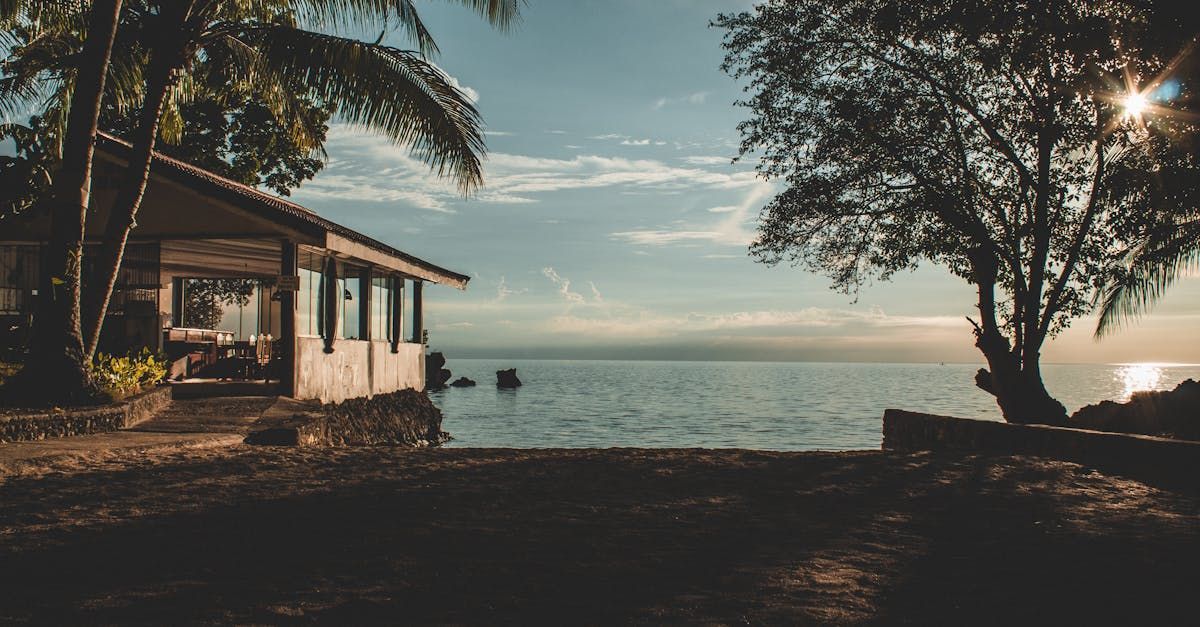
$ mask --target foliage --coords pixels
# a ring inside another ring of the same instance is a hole
[[[184,293],[184,312],[183,317],[184,325],[193,328],[216,329],[223,315],[225,306],[244,306],[248,304],[257,284],[256,280],[236,279],[193,279],[185,282]]]
[[[271,109],[243,90],[230,93],[205,93],[178,107],[178,113],[182,127],[178,137],[161,138],[156,148],[160,152],[228,178],[256,187],[266,187],[286,197],[304,181],[311,179],[324,165],[324,154],[320,147],[325,142],[329,111],[310,99],[297,98],[294,104],[299,120],[289,121],[279,119]],[[101,119],[101,126],[119,136],[129,137],[137,127],[137,112],[128,112],[123,116],[110,108]],[[305,127],[305,140],[299,141],[291,129],[293,121]]]
[[[308,123],[314,107],[327,110],[343,121],[387,136],[408,148],[441,175],[452,176],[466,193],[482,183],[483,136],[479,114],[468,96],[429,59],[438,49],[410,0],[338,2],[330,0],[269,0],[262,2],[163,2],[155,0],[128,0],[125,5],[106,90],[105,107],[118,118],[137,120],[157,72],[167,71],[167,97],[158,120],[167,143],[182,144],[186,105],[203,102],[214,94],[233,95],[262,107],[241,112],[255,118],[266,112],[305,153],[318,149],[325,133],[322,119],[319,138]],[[34,104],[63,123],[61,112],[71,89],[76,54],[83,42],[82,8],[71,4],[60,19],[45,21],[28,20],[4,32],[17,44],[0,69],[0,115],[15,116]],[[458,0],[499,28],[508,28],[519,16],[519,0]],[[415,51],[334,35],[329,31],[375,29],[382,25],[387,30],[400,29],[419,47]],[[235,98],[219,105],[229,111],[240,111],[244,106]],[[248,129],[261,129],[263,124],[255,120]]]
[[[1117,184],[1116,172],[1152,150],[1139,119],[1124,116],[1120,103],[1128,79],[1141,86],[1169,68],[1173,57],[1195,33],[1177,23],[1163,24],[1151,6],[1132,1],[1037,0],[997,3],[951,0],[910,3],[877,0],[775,1],[741,14],[720,16],[716,23],[727,30],[725,70],[748,83],[750,119],[740,125],[743,155],[760,155],[759,173],[788,187],[765,207],[752,253],[763,263],[792,262],[827,274],[837,288],[851,293],[870,278],[886,278],[927,261],[943,265],[978,288],[976,343],[989,363],[976,382],[997,397],[1008,419],[1024,421],[1065,420],[1065,410],[1044,392],[1038,362],[1042,343],[1092,307],[1092,298],[1112,261],[1151,220],[1152,213],[1135,191]]]
[[[0,361],[0,386],[3,386],[5,381],[18,373],[22,368],[22,364],[18,363]]]
[[[50,192],[52,181],[51,174],[58,164],[57,140],[44,126],[41,119],[34,116],[28,126],[13,123],[0,125],[0,141],[11,140],[14,155],[0,155],[0,220],[34,209]]]
[[[97,355],[92,367],[92,377],[98,386],[116,401],[137,393],[145,387],[153,385],[163,380],[168,373],[169,363],[165,356],[156,353],[147,348],[137,352],[132,351],[124,356],[115,356],[104,354]]]

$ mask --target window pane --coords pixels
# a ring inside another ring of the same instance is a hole
[[[339,326],[342,330],[340,337],[347,339],[362,339],[362,327],[360,317],[360,312],[362,297],[360,270],[351,266],[345,266],[343,272],[346,276],[338,281],[339,291],[342,296],[342,314]]]

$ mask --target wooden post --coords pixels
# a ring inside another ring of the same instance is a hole
[[[391,353],[399,353],[399,345],[403,340],[403,291],[404,281],[403,277],[393,276],[390,279],[391,311],[390,331]]]
[[[419,344],[423,343],[423,316],[422,293],[423,281],[419,280],[413,280],[413,302],[412,325],[412,342]]]
[[[279,374],[281,393],[285,396],[294,396],[296,387],[296,375],[299,369],[297,363],[297,291],[280,291],[281,321],[280,336],[276,342],[280,349],[282,370]],[[281,258],[280,275],[285,277],[298,276],[298,256],[297,245],[289,240],[281,240]]]

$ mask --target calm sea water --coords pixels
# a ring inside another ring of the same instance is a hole
[[[881,447],[881,417],[886,407],[982,419],[1001,419],[993,399],[972,385],[977,365],[816,363],[478,360],[452,359],[447,366],[457,378],[464,375],[479,382],[479,387],[444,390],[430,395],[445,415],[443,428],[454,437],[448,447],[713,447],[733,447],[772,450],[844,450]],[[1137,389],[1170,389],[1186,378],[1200,379],[1200,365],[1142,365],[1044,365],[1044,377],[1049,390],[1072,411],[1103,399],[1124,400]],[[516,367],[524,386],[516,390],[496,390],[495,370]]]

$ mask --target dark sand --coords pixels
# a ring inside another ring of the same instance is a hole
[[[877,452],[822,454],[656,450],[563,451],[346,449],[334,450],[256,449],[242,447],[119,455],[27,467],[0,480],[0,619],[61,624],[287,623],[699,623],[1194,624],[1200,544],[1200,495],[1162,490],[1069,464],[1029,459],[894,455]]]

